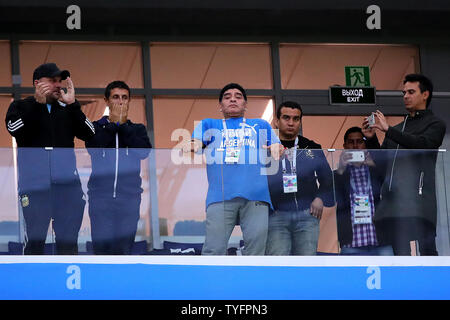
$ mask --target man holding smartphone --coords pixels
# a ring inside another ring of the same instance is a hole
[[[380,245],[382,236],[377,234],[373,221],[373,217],[376,207],[380,200],[380,189],[384,179],[384,174],[383,170],[377,167],[370,153],[366,150],[366,141],[363,134],[363,130],[358,127],[351,127],[345,133],[343,146],[345,150],[341,154],[338,168],[335,172],[335,189],[337,205],[337,211],[336,211],[338,231],[338,238],[341,248],[340,255],[393,255],[392,247],[388,245]],[[355,158],[354,153],[359,153],[364,156]]]
[[[368,120],[364,121],[363,127],[367,129],[364,133],[368,140],[377,147],[380,147],[375,134],[375,129],[385,133],[385,138],[381,148],[396,150],[391,152],[385,151],[386,178],[382,190],[382,200],[376,211],[374,219],[378,230],[383,233],[393,247],[395,255],[411,255],[410,241],[418,240],[420,255],[438,255],[435,241],[436,233],[437,213],[435,183],[435,168],[437,156],[437,149],[441,146],[446,130],[446,126],[444,122],[433,114],[429,107],[433,91],[433,85],[430,79],[420,74],[409,74],[404,78],[403,99],[407,113],[403,122],[395,126],[389,126],[383,114],[378,109],[374,114],[377,123],[369,127]],[[415,150],[413,149],[432,149],[430,150]]]
[[[25,254],[43,254],[45,242],[50,220],[55,234],[56,248],[57,254],[78,254],[77,240],[82,221],[85,204],[84,196],[78,174],[74,149],[74,137],[85,140],[92,137],[95,132],[93,125],[81,110],[80,104],[75,98],[75,89],[68,70],[61,71],[54,63],[45,63],[35,69],[33,75],[34,95],[24,99],[12,102],[8,110],[5,121],[9,133],[16,139],[18,147],[18,182],[20,203],[25,221],[26,235]],[[66,93],[62,88],[62,80],[66,80]]]

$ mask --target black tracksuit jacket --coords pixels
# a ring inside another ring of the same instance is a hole
[[[18,148],[19,190],[23,192],[48,190],[51,184],[80,184],[74,150],[74,138],[77,137],[82,140],[87,140],[94,136],[95,131],[93,125],[81,110],[78,100],[68,106],[56,100],[51,105],[51,111],[49,112],[46,104],[38,103],[33,96],[12,102],[7,112],[5,121],[8,132],[16,138]]]
[[[91,157],[92,163],[92,172],[88,184],[88,192],[89,196],[96,196],[110,198],[115,198],[120,195],[124,196],[140,194],[143,190],[141,184],[140,170],[141,160],[146,158],[149,154],[151,146],[144,124],[137,124],[133,123],[129,120],[123,124],[119,125],[109,122],[106,116],[98,120],[93,122],[96,132],[95,136],[86,142],[86,146]]]

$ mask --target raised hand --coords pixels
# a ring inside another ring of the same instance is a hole
[[[378,111],[374,112],[375,118],[375,124],[373,124],[370,128],[370,129],[374,129],[374,128],[379,130],[385,132],[388,130],[389,126],[385,117],[381,111],[377,110]],[[367,118],[363,123],[363,128],[366,129],[368,128],[368,123]],[[368,137],[370,136],[365,136]]]
[[[342,174],[345,171],[350,159],[352,159],[352,154],[347,151],[343,150],[341,154],[337,171],[338,174]]]
[[[376,134],[374,127],[369,126],[368,119],[368,117],[367,116],[362,124],[362,132],[365,137],[369,139],[375,136],[375,132]]]
[[[371,156],[370,151],[369,153],[366,149],[365,153],[365,157],[364,164],[365,164],[369,166],[375,166],[375,164]]]
[[[47,103],[47,97],[51,92],[51,88],[49,84],[44,82],[40,82],[36,84],[35,88],[35,92],[34,96],[37,102],[43,104]]]
[[[60,100],[66,104],[71,104],[75,102],[75,91],[73,83],[70,77],[69,76],[66,80],[67,82],[67,93],[64,92],[64,90],[60,89],[61,96]]]
[[[128,102],[122,101],[124,102],[116,102],[110,105],[109,106],[109,120],[112,122],[122,124],[126,122],[127,121],[128,111]]]
[[[375,117],[379,120],[377,121],[376,122],[376,126],[378,123],[378,128],[383,131],[385,132],[388,130],[389,126],[385,117],[382,112],[378,110],[375,113]]]

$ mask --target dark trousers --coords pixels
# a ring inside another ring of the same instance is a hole
[[[436,246],[434,233],[429,235],[424,236],[417,240],[418,244],[419,251],[421,256],[437,256],[438,254]],[[399,256],[410,256],[411,252],[410,241],[408,240],[399,240],[393,242],[392,246],[394,251],[394,255]]]
[[[20,194],[23,213],[25,222],[26,236],[25,255],[40,255],[44,254],[44,247],[50,221],[53,220],[52,227],[55,234],[56,254],[61,255],[74,255],[78,254],[78,233],[81,226],[85,204],[81,187],[78,183],[74,185],[52,185],[49,190],[26,192]]]
[[[137,195],[129,195],[125,196],[119,195],[115,198],[98,195],[89,195],[89,213],[91,224],[91,234],[93,247],[95,255],[129,255],[133,246],[137,229],[137,225],[140,215],[141,194]]]
[[[437,256],[438,254],[435,241],[436,235],[436,226],[431,222],[423,218],[409,217],[404,217],[400,218],[387,218],[376,222],[377,238],[383,240],[383,244],[391,245],[396,256],[410,256],[411,252],[410,241],[417,240],[419,251],[421,256]]]

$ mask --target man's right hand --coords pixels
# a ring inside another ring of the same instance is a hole
[[[43,104],[47,103],[47,97],[51,92],[50,86],[47,83],[43,82],[38,82],[35,87],[35,92],[34,96],[37,102]]]
[[[370,139],[374,137],[376,133],[374,128],[369,126],[368,119],[368,117],[366,117],[362,125],[362,132],[363,134],[366,138]]]

